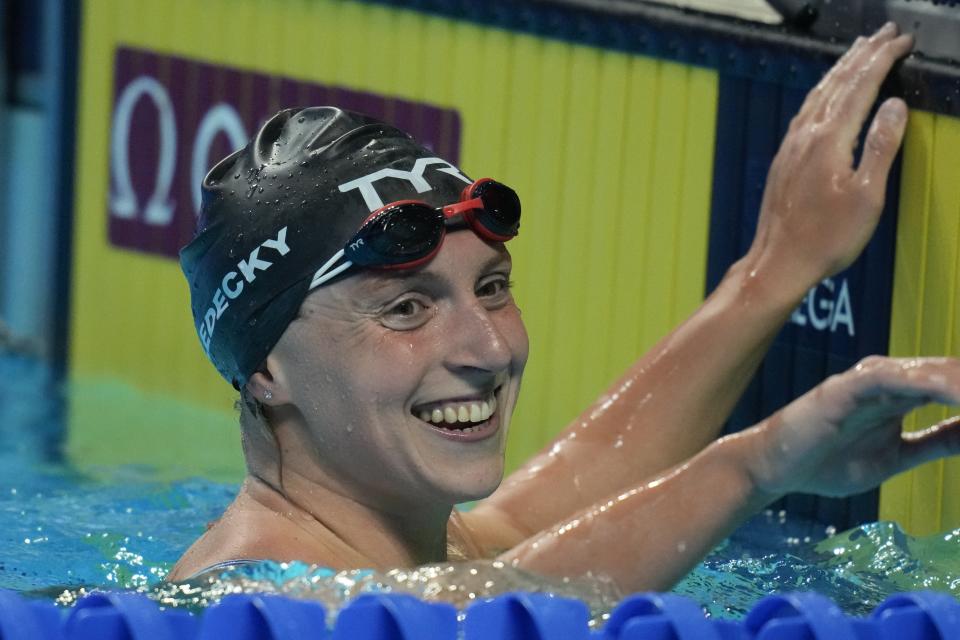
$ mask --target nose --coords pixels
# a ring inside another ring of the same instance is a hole
[[[454,347],[449,353],[448,364],[453,370],[479,370],[495,373],[503,372],[510,366],[513,356],[512,347],[497,317],[497,311],[491,311],[475,300],[465,305],[456,316],[456,326],[450,328]]]

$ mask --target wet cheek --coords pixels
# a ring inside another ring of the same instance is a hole
[[[368,364],[372,370],[382,374],[384,369],[410,371],[417,363],[423,359],[434,338],[430,336],[424,336],[411,332],[390,332],[376,338],[369,353],[374,356]]]
[[[355,391],[369,398],[371,404],[395,407],[398,402],[404,402],[420,382],[425,370],[434,360],[431,355],[437,344],[438,336],[411,332],[391,332],[371,339],[363,349],[358,349],[353,364],[353,382]]]
[[[514,366],[521,370],[524,366],[528,358],[529,352],[529,338],[524,324],[520,315],[519,309],[514,308],[505,325],[501,330],[510,347]]]

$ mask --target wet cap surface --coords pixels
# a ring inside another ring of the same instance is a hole
[[[222,160],[207,174],[202,186],[202,204],[195,237],[180,253],[180,263],[189,285],[194,323],[204,349],[222,376],[239,389],[261,364],[299,310],[314,272],[349,240],[372,211],[395,200],[416,199],[438,207],[458,201],[462,189],[472,182],[456,168],[398,129],[367,116],[331,107],[283,110],[267,122],[247,146]]]

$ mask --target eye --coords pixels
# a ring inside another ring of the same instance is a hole
[[[388,306],[381,314],[381,322],[389,328],[397,330],[407,330],[419,327],[427,321],[431,315],[431,307],[423,301],[417,298],[404,298]]]
[[[400,302],[388,310],[388,314],[398,317],[409,317],[414,315],[425,308],[419,301],[409,299]]]
[[[483,279],[479,282],[475,291],[479,298],[490,300],[494,302],[505,302],[510,296],[510,290],[513,284],[504,274],[497,274]]]

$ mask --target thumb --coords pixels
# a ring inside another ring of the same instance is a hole
[[[902,436],[902,453],[898,472],[905,471],[918,465],[948,456],[960,454],[960,416],[954,416],[922,431],[907,433]]]
[[[891,166],[903,139],[907,121],[907,106],[901,98],[890,98],[882,104],[873,120],[865,142],[862,157],[857,173],[860,183],[864,185],[872,202],[883,202],[888,174]]]

